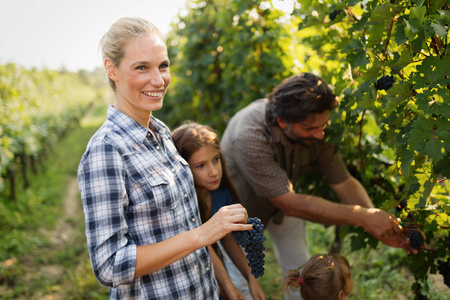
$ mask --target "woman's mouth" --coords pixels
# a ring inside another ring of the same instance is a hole
[[[163,92],[162,91],[158,92],[145,92],[143,91],[142,93],[147,96],[157,98],[161,97],[163,94]]]

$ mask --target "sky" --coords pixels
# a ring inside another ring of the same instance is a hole
[[[164,33],[168,33],[180,10],[184,9],[186,5],[186,0],[0,0],[0,65],[11,62],[21,65],[27,68],[41,68],[59,69],[63,67],[70,71],[76,71],[83,69],[90,71],[97,67],[102,67],[101,57],[98,51],[98,43],[102,36],[116,20],[122,17],[142,17],[151,21]]]

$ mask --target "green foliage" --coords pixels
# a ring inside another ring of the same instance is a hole
[[[171,69],[174,79],[165,100],[164,119],[170,126],[175,126],[184,120],[190,119],[209,124],[220,131],[224,129],[227,121],[235,112],[257,98],[261,98],[292,71],[285,66],[284,57],[290,40],[287,26],[276,21],[283,16],[280,11],[260,6],[258,1],[219,1],[193,1],[186,16],[180,17],[178,28],[171,33],[168,39]]]
[[[37,157],[47,151],[49,147],[65,132],[77,122],[96,95],[94,89],[81,80],[81,75],[70,73],[60,73],[47,69],[40,71],[35,69],[31,70],[10,63],[5,65],[0,65],[0,192],[3,188],[3,177],[13,168],[15,163],[20,163],[19,157],[23,155],[30,157]],[[88,78],[85,73],[84,79]]]
[[[450,252],[444,241],[448,237],[450,196],[448,180],[450,172],[450,51],[448,43],[450,18],[450,6],[446,0],[427,1],[419,0],[349,0],[297,1],[293,12],[288,16],[271,6],[272,1],[193,1],[168,39],[172,64],[173,81],[164,108],[164,120],[174,127],[188,118],[214,126],[221,134],[229,117],[255,99],[262,97],[284,78],[298,71],[315,72],[332,85],[341,102],[339,110],[332,112],[333,125],[328,128],[327,140],[338,144],[352,174],[363,183],[375,205],[400,217],[404,226],[421,229],[425,234],[428,247],[417,255],[407,258],[411,270],[417,278],[418,293],[428,294],[426,275],[436,273],[436,258],[449,258]],[[336,201],[320,175],[313,174],[302,180],[298,188]],[[347,232],[351,237],[353,250],[376,246],[378,242],[361,230],[349,228]],[[393,76],[396,82],[389,90],[377,90],[376,85],[379,78],[388,75]]]

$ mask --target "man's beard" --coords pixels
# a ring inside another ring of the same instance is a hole
[[[305,146],[310,146],[312,143],[316,141],[316,139],[314,138],[306,138],[298,137],[293,133],[292,129],[292,125],[288,125],[283,131],[287,138],[292,142],[301,144]]]

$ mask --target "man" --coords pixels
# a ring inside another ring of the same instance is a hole
[[[267,99],[259,99],[237,113],[230,121],[223,135],[221,145],[229,173],[241,200],[250,217],[259,217],[265,225],[274,243],[275,250],[283,275],[290,269],[295,269],[307,261],[309,255],[305,233],[305,220],[326,224],[361,226],[369,233],[382,242],[390,246],[403,248],[407,253],[418,253],[410,245],[405,233],[394,215],[375,208],[363,186],[355,178],[350,175],[342,158],[335,146],[324,142],[324,131],[329,121],[330,111],[338,105],[338,99],[323,79],[310,73],[304,73],[290,77],[274,89]],[[335,203],[313,195],[295,193],[293,185],[300,176],[305,174],[314,168],[320,171],[338,197],[341,203]],[[294,298],[299,299],[298,293]]]

